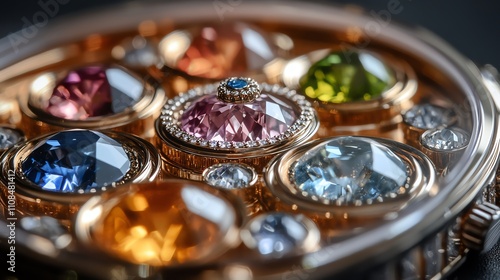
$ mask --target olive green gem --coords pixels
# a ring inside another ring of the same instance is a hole
[[[395,75],[394,71],[378,58],[366,52],[342,52],[340,51],[331,53],[311,66],[306,75],[301,78],[300,85],[307,96],[324,102],[337,103],[364,101],[372,100],[378,98],[395,84]]]

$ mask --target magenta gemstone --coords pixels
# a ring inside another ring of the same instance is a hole
[[[90,117],[107,115],[113,113],[112,103],[111,88],[106,75],[105,68],[96,66],[91,66],[68,72],[70,73],[55,87],[49,101],[46,112],[54,116],[66,119],[79,120],[83,120]]]
[[[222,102],[213,94],[205,96],[192,103],[183,113],[181,119],[181,125],[183,130],[192,135],[208,141],[243,142],[262,140],[277,136],[283,133],[296,121],[297,117],[300,113],[298,107],[293,103],[287,99],[264,93],[253,102],[240,104],[228,103]]]

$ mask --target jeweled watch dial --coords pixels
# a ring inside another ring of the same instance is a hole
[[[52,263],[63,270],[50,278],[141,279],[434,279],[447,278],[470,254],[488,251],[499,241],[500,195],[497,179],[500,144],[498,110],[500,90],[496,69],[475,65],[433,35],[392,22],[381,27],[377,36],[368,35],[366,27],[373,23],[372,15],[329,5],[305,3],[256,3],[252,1],[205,1],[196,3],[133,3],[74,18],[65,18],[38,30],[28,47],[5,53],[0,60],[0,244],[7,245],[9,273],[21,266],[17,256],[27,257],[34,264]],[[31,279],[41,277],[34,267]]]

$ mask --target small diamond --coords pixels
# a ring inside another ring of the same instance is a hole
[[[69,72],[65,78],[57,85],[56,85],[45,109],[46,112],[54,116],[65,119],[78,120],[83,120],[93,117],[103,116],[112,114],[122,112],[136,103],[142,95],[143,89],[143,83],[119,68],[108,68],[97,66],[88,66]]]
[[[406,165],[402,160],[386,147],[371,139],[358,137],[339,137],[319,145],[310,150],[297,160],[291,168],[291,180],[299,191],[305,193],[311,198],[315,196],[331,201],[340,200],[352,203],[358,201],[362,202],[382,196],[387,196],[396,192],[400,187],[405,185],[408,177]]]
[[[263,255],[269,255],[275,257],[279,257],[294,252],[302,247],[312,232],[316,232],[318,228],[313,224],[306,224],[296,216],[285,213],[268,213],[254,218],[247,224],[245,233],[242,234],[243,241],[247,247],[254,249]],[[319,240],[319,236],[316,240],[308,240],[313,244]]]
[[[245,188],[255,183],[256,177],[255,171],[249,166],[241,164],[233,163],[225,163],[221,164],[214,165],[208,168],[203,172],[203,176],[206,183],[212,186],[225,189],[238,189]]]
[[[403,118],[405,123],[417,128],[424,129],[433,129],[438,127],[451,125],[455,120],[453,112],[451,110],[429,104],[423,104],[421,105],[417,105],[413,107],[404,114]]]
[[[29,180],[45,191],[77,193],[82,189],[87,192],[109,185],[123,178],[129,170],[131,163],[122,145],[111,138],[99,132],[83,130],[71,130],[57,133],[41,141],[22,162],[22,171]]]
[[[454,128],[445,128],[426,132],[422,136],[421,142],[425,147],[436,150],[446,151],[459,149],[465,147],[468,143],[469,139],[469,135],[464,131],[460,129]]]
[[[24,137],[18,130],[6,127],[0,127],[0,150],[4,150],[10,148],[24,139]]]
[[[313,64],[308,71],[300,80],[300,85],[307,96],[324,102],[337,103],[364,101],[372,100],[377,98],[394,85],[396,80],[394,71],[390,68],[380,59],[369,53],[361,51],[353,51],[347,52],[340,51],[336,52],[332,52],[322,59]]]

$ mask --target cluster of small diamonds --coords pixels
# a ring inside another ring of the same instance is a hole
[[[282,134],[266,139],[255,141],[236,142],[216,141],[208,141],[190,134],[182,130],[179,126],[179,119],[187,105],[196,99],[204,95],[214,93],[218,84],[212,84],[192,89],[175,97],[175,98],[168,100],[161,113],[160,117],[164,128],[169,134],[182,141],[197,146],[204,147],[216,150],[228,150],[246,148],[265,147],[274,145],[288,140],[299,134],[312,120],[314,116],[314,111],[310,102],[306,100],[304,96],[300,95],[295,91],[278,85],[271,85],[263,83],[261,86],[264,92],[288,98],[294,102],[300,109],[300,115],[296,121]]]
[[[225,102],[234,103],[241,103],[250,102],[254,100],[260,96],[261,91],[258,83],[254,80],[250,78],[245,78],[241,77],[239,78],[230,78],[225,80],[220,83],[217,89],[217,98]],[[228,85],[228,81],[240,79],[246,81],[247,85],[241,89],[233,89]]]

